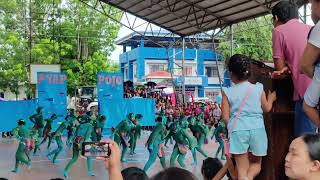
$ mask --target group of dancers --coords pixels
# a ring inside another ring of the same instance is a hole
[[[26,121],[21,118],[18,122],[18,126],[12,131],[15,138],[19,139],[19,144],[16,153],[16,161],[15,166],[12,172],[18,173],[20,163],[21,164],[25,164],[30,170],[31,166],[31,160],[30,155],[32,151],[35,156],[40,148],[40,146],[48,140],[47,150],[49,149],[54,139],[57,145],[58,146],[47,154],[47,158],[54,164],[58,162],[57,158],[63,149],[64,145],[62,137],[66,130],[67,132],[66,146],[71,147],[73,151],[72,158],[68,163],[64,169],[64,176],[68,178],[68,173],[71,168],[78,159],[81,151],[82,142],[101,141],[102,137],[103,128],[106,121],[106,117],[102,115],[95,115],[90,111],[80,116],[76,116],[73,109],[68,110],[68,114],[65,118],[65,121],[61,122],[56,130],[52,132],[52,124],[55,119],[57,119],[57,115],[53,114],[49,119],[43,119],[43,108],[39,107],[38,106],[37,111],[34,115],[30,116],[29,120],[34,124],[30,130],[26,125]],[[88,176],[94,176],[92,169],[93,158],[88,157],[87,162]]]
[[[176,118],[166,115],[165,110],[160,111],[156,119],[156,124],[146,142],[145,145],[149,152],[149,157],[143,169],[146,171],[151,167],[158,157],[163,168],[166,168],[166,160],[164,150],[170,140],[171,143],[175,142],[170,159],[170,167],[174,167],[176,159],[181,167],[186,167],[184,160],[189,149],[192,154],[194,162],[194,166],[198,164],[197,153],[198,152],[205,157],[208,157],[207,153],[203,150],[203,144],[208,142],[209,134],[212,134],[211,140],[214,136],[219,144],[218,151],[215,153],[217,158],[221,151],[221,159],[225,160],[224,151],[224,143],[223,139],[227,134],[227,128],[223,121],[217,121],[214,128],[210,129],[204,120],[204,112],[205,106],[202,106],[200,114],[193,113],[187,116],[182,113]],[[122,163],[126,161],[125,157],[129,146],[131,149],[131,154],[135,154],[135,147],[137,139],[141,136],[141,127],[138,122],[142,119],[142,115],[136,115],[129,113],[126,119],[120,122],[116,127],[112,136],[117,144],[122,147],[121,159]],[[188,128],[193,134],[188,133]]]
[[[34,124],[32,128],[27,128],[25,120],[21,119],[18,121],[18,125],[12,132],[14,136],[19,140],[19,145],[16,154],[16,161],[15,166],[12,172],[18,172],[19,168],[19,164],[25,164],[30,170],[31,166],[31,162],[30,153],[36,155],[42,145],[48,141],[46,148],[49,150],[54,140],[58,146],[47,154],[47,158],[54,164],[58,162],[59,155],[65,146],[62,139],[63,134],[67,134],[66,141],[66,146],[72,148],[72,158],[67,164],[63,172],[65,177],[68,177],[68,173],[74,164],[78,160],[83,142],[97,142],[102,140],[102,134],[106,120],[105,116],[94,113],[90,111],[77,117],[74,110],[70,109],[64,121],[60,123],[56,130],[52,132],[52,127],[53,121],[57,119],[57,115],[53,114],[49,119],[43,119],[43,108],[39,107],[34,115],[30,116],[29,120]],[[170,167],[174,166],[176,159],[182,168],[186,166],[184,162],[186,154],[189,150],[192,154],[194,162],[194,166],[198,164],[197,157],[197,151],[207,158],[207,154],[202,148],[203,144],[208,142],[209,134],[212,134],[211,139],[215,137],[217,142],[220,144],[216,156],[221,152],[221,159],[224,159],[223,141],[222,139],[227,133],[226,127],[222,121],[218,122],[212,131],[204,121],[204,111],[205,107],[203,106],[201,113],[197,115],[194,113],[190,115],[186,115],[182,114],[176,118],[167,115],[164,109],[160,111],[156,118],[156,124],[147,140],[145,144],[150,154],[147,162],[144,167],[144,171],[147,171],[154,163],[158,157],[163,168],[166,168],[166,160],[164,150],[170,140],[171,145],[175,142],[170,159]],[[139,122],[144,118],[141,114],[137,114],[129,113],[112,131],[110,138],[114,140],[118,145],[122,147],[121,161],[126,162],[125,157],[129,147],[131,156],[135,154],[137,141],[141,136],[142,127]],[[93,158],[87,156],[87,170],[88,176],[94,176],[92,169]],[[188,127],[192,133],[188,133]]]

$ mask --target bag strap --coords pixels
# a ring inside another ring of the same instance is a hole
[[[238,110],[235,118],[233,122],[232,126],[230,130],[229,135],[230,136],[234,129],[236,125],[241,112],[242,112],[243,109],[245,105],[245,103],[248,98],[250,94],[252,89],[253,89],[253,86],[250,82],[248,89],[244,98],[242,101],[241,105]]]

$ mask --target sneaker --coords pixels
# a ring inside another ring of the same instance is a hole
[[[92,172],[88,172],[88,176],[94,176],[96,175]]]
[[[68,173],[65,169],[63,172],[64,177],[66,178],[70,177],[68,175]]]

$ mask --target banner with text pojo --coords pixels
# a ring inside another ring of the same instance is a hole
[[[39,72],[37,73],[38,81],[37,85],[38,99],[38,106],[40,106],[44,108],[44,116],[45,118],[49,118],[52,114],[57,114],[59,120],[64,120],[62,119],[66,116],[67,110],[67,77],[66,73],[44,72]]]
[[[113,73],[99,72],[97,75],[97,81],[98,99],[99,103],[101,103],[108,99],[123,99],[123,81],[122,74],[120,73]]]

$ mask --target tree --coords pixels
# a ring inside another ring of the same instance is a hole
[[[234,54],[238,53],[246,55],[254,59],[259,60],[263,60],[265,61],[272,60],[272,25],[266,20],[271,18],[267,15],[266,17],[262,17],[251,20],[234,25],[233,30],[234,28]],[[224,57],[230,57],[230,51],[231,47],[230,38],[230,29],[226,29],[220,36],[221,42],[219,45],[219,49],[220,49]]]
[[[100,71],[119,71],[119,66],[112,63],[108,58],[115,47],[114,41],[117,36],[120,26],[95,10],[89,8],[84,4],[77,0],[70,0],[66,1],[58,0],[32,0],[30,5],[29,1],[21,0],[13,0],[4,3],[0,3],[0,89],[5,90],[8,88],[13,92],[18,93],[16,86],[23,84],[29,88],[28,94],[31,94],[28,83],[28,66],[30,63],[43,64],[60,64],[63,71],[67,72],[68,78],[68,92],[72,92],[78,87],[84,85],[94,85],[96,82],[96,73]],[[108,13],[112,14],[115,18],[120,20],[121,16],[121,11],[112,7]],[[109,5],[103,3],[107,10]],[[29,16],[31,16],[32,22],[30,25]]]

